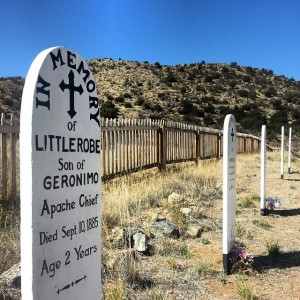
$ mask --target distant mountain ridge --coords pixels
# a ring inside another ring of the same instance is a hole
[[[145,118],[164,119],[217,128],[222,128],[224,118],[227,113],[234,113],[240,131],[258,135],[262,124],[267,124],[270,135],[277,133],[282,125],[291,125],[299,131],[300,125],[300,82],[283,76],[277,76],[271,70],[240,66],[234,62],[229,65],[222,63],[208,64],[204,62],[171,66],[162,65],[158,62],[154,63],[106,59],[91,59],[88,63],[94,76],[101,105],[101,117]],[[19,111],[24,80],[20,77],[0,78],[0,111]]]

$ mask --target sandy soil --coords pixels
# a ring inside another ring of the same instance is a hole
[[[212,199],[212,205],[203,208],[209,230],[205,231],[200,238],[191,238],[183,237],[178,240],[170,241],[168,247],[171,248],[186,247],[189,255],[180,255],[174,252],[167,255],[141,256],[137,259],[136,266],[141,276],[149,279],[155,288],[161,290],[164,297],[154,298],[149,289],[141,290],[135,290],[127,295],[127,299],[241,299],[238,289],[251,291],[252,297],[243,299],[300,299],[300,240],[299,236],[300,228],[300,161],[295,159],[292,161],[291,174],[285,173],[284,179],[280,179],[280,154],[276,152],[267,154],[267,197],[278,197],[282,203],[280,209],[267,216],[261,216],[260,209],[260,154],[238,156],[237,163],[237,208],[238,212],[236,220],[239,231],[237,238],[254,256],[253,268],[248,272],[239,272],[226,276],[222,272],[222,196]],[[269,256],[266,245],[267,241],[274,243],[278,241],[280,248],[280,256]],[[218,178],[218,187],[222,186],[222,161],[212,163],[215,174]],[[254,203],[248,207],[243,207],[246,197],[255,199]],[[198,269],[207,264],[209,271],[201,273]],[[200,163],[199,168],[213,168],[204,163]],[[210,242],[203,244],[203,239]],[[287,165],[285,161],[285,168],[287,171]]]

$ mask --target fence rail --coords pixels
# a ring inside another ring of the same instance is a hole
[[[139,171],[153,167],[158,167],[163,171],[167,164],[188,161],[195,161],[197,164],[199,160],[215,158],[221,158],[222,154],[222,146],[223,132],[219,130],[173,122],[168,122],[160,120],[140,119],[101,119],[101,157],[102,165],[101,174],[103,181],[126,173]],[[260,151],[260,138],[252,135],[237,133],[237,153],[252,153]]]
[[[201,160],[215,158],[219,159],[222,155],[222,146],[223,132],[219,130],[173,122],[166,122],[161,120],[139,119],[101,119],[101,131],[100,135],[101,143],[101,160],[102,164],[101,173],[102,180],[107,180],[125,174],[155,167],[164,170],[167,164],[189,161],[194,161],[197,163]],[[1,201],[12,199],[13,201],[19,194],[19,133],[20,131],[19,120],[15,118],[14,114],[2,114],[0,127],[1,141]],[[260,151],[260,138],[252,135],[237,133],[237,153],[251,153]]]

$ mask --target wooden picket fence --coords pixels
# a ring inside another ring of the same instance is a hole
[[[177,163],[187,161],[195,161],[196,164],[201,160],[214,158],[218,159],[222,157],[222,131],[219,130],[173,122],[168,122],[160,120],[140,119],[101,119],[101,174],[102,180],[107,180],[118,176],[151,168],[156,166],[161,170],[166,169],[166,164]],[[19,120],[12,114],[2,114],[0,130],[1,136],[1,196],[0,201],[12,200],[13,201],[19,197],[19,135],[20,129]],[[260,138],[252,135],[237,133],[237,153],[252,153],[260,151]]]
[[[101,156],[101,161],[102,165],[101,172],[102,179],[105,180],[131,172],[135,172],[154,167],[164,170],[167,164],[189,161],[195,161],[196,163],[200,160],[215,158],[219,159],[222,155],[222,146],[223,132],[219,130],[173,122],[168,121],[144,119],[101,119],[101,143],[102,147]],[[237,153],[252,153],[260,151],[260,138],[252,135],[237,133]]]
[[[1,113],[1,123],[0,127],[1,139],[1,200],[4,201],[11,200],[12,202],[16,201],[19,197],[19,136],[20,128],[19,121],[14,114],[9,114]]]

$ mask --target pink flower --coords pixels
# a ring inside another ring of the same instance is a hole
[[[252,263],[253,261],[254,256],[251,253],[247,252],[245,248],[243,247],[236,247],[238,248],[233,248],[231,252],[232,254],[233,261],[234,263],[240,260],[241,259],[245,261],[247,263]]]

